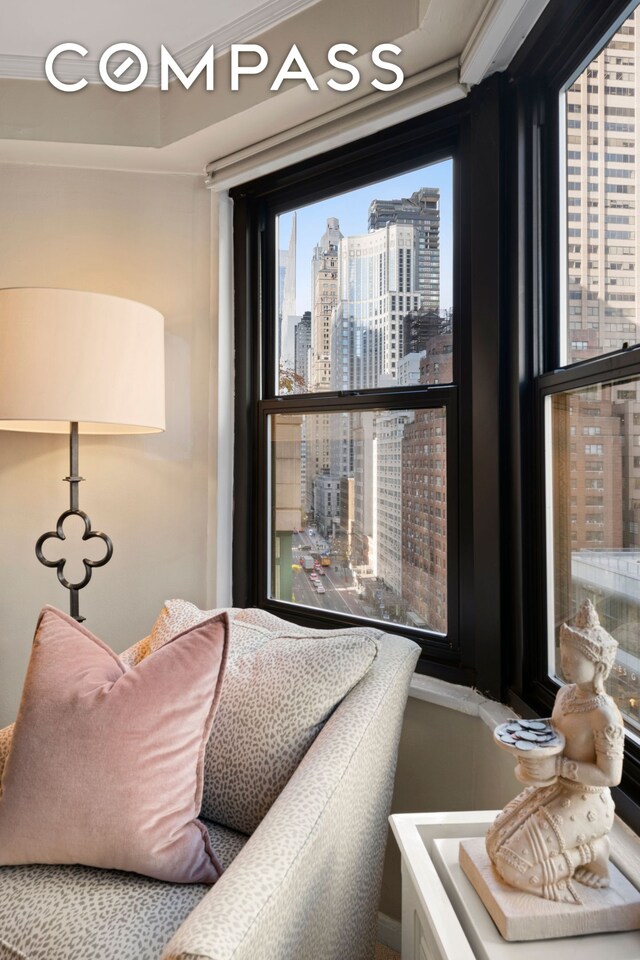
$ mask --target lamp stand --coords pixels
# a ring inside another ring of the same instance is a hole
[[[36,556],[44,566],[57,568],[58,581],[70,592],[70,616],[78,622],[86,620],[79,614],[79,590],[86,586],[91,579],[93,568],[103,566],[112,558],[113,546],[111,539],[105,534],[91,529],[91,522],[87,514],[79,508],[79,484],[84,478],[79,475],[78,462],[78,451],[79,443],[77,422],[70,422],[70,475],[62,479],[70,485],[70,502],[69,509],[63,512],[57,520],[56,529],[41,535],[36,544]],[[84,524],[83,541],[97,538],[102,540],[106,547],[105,556],[99,560],[82,559],[86,576],[76,583],[69,582],[64,575],[65,558],[56,561],[49,560],[44,556],[42,548],[45,542],[50,539],[57,539],[62,541],[66,539],[63,528],[66,519],[71,516],[79,516]]]

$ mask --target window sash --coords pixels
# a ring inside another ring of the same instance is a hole
[[[548,601],[553,595],[547,577],[554,575],[548,558],[547,513],[550,503],[546,472],[545,404],[547,397],[567,390],[638,376],[640,369],[640,347],[634,346],[561,367],[561,296],[565,296],[564,279],[565,240],[560,229],[563,218],[561,167],[566,161],[560,123],[560,92],[583,72],[605,40],[628,15],[630,4],[619,0],[596,0],[587,7],[552,0],[531,36],[508,70],[517,87],[512,104],[513,145],[524,173],[511,187],[518,212],[518,234],[522,244],[511,262],[522,286],[514,300],[520,323],[520,336],[523,347],[519,384],[521,402],[519,428],[521,485],[519,507],[523,546],[518,583],[522,583],[522,613],[516,629],[521,641],[521,658],[509,695],[516,709],[549,715],[559,685],[549,675]],[[619,811],[635,829],[640,829],[640,747],[628,742],[621,790],[615,790]],[[575,52],[568,62],[567,50]]]
[[[503,76],[496,74],[478,94],[473,90],[467,99],[349,145],[231,190],[234,207],[234,289],[236,380],[235,400],[233,602],[240,606],[255,605],[266,584],[259,567],[270,548],[263,524],[258,523],[257,489],[266,468],[264,445],[257,440],[267,401],[277,401],[277,412],[285,413],[297,395],[274,398],[275,336],[266,323],[269,306],[275,303],[274,217],[284,211],[453,156],[454,241],[453,292],[455,354],[453,360],[456,408],[447,419],[458,428],[452,444],[458,462],[450,470],[456,503],[449,497],[450,534],[456,506],[456,573],[449,558],[449,593],[458,592],[446,647],[440,634],[432,645],[426,639],[417,670],[452,682],[477,686],[497,699],[504,696],[502,637],[501,520],[502,510],[500,449],[506,425],[501,389],[499,327],[502,314],[502,275],[496,254],[500,243],[504,175],[499,134],[501,121],[498,98]],[[393,391],[385,389],[376,396],[363,391],[357,401],[390,408]],[[307,621],[294,609],[284,615],[295,621],[329,627],[338,625],[336,617],[324,622],[315,610]],[[413,402],[404,396],[397,401],[400,410]],[[346,410],[355,397],[347,395],[340,401]],[[471,376],[475,364],[483,376]],[[445,384],[430,387],[442,391]]]
[[[458,446],[458,389],[456,385],[417,385],[411,388],[389,388],[345,393],[290,395],[258,402],[259,428],[258,438],[259,462],[257,494],[257,527],[260,532],[262,546],[258,553],[257,574],[258,590],[256,599],[259,606],[279,616],[294,617],[302,622],[330,627],[346,624],[369,625],[383,630],[402,633],[419,643],[425,656],[434,656],[443,661],[453,663],[460,657],[459,618],[459,583]],[[272,597],[270,572],[272,467],[269,434],[269,417],[276,415],[346,412],[422,410],[445,407],[447,427],[447,613],[448,629],[446,635],[423,629],[315,608],[309,608]]]

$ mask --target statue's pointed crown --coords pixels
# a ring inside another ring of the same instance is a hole
[[[574,619],[573,624],[563,624],[560,629],[560,642],[568,643],[576,647],[590,660],[597,663],[602,662],[610,668],[614,663],[618,646],[617,641],[601,626],[596,609],[590,600],[586,598],[581,605]]]

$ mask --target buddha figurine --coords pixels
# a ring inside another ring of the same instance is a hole
[[[573,624],[564,624],[560,630],[560,651],[562,671],[567,684],[557,694],[551,719],[552,726],[564,739],[564,746],[556,755],[540,756],[545,751],[535,750],[535,758],[519,755],[516,777],[529,786],[504,808],[489,829],[486,839],[487,852],[500,877],[509,885],[549,900],[582,903],[574,881],[592,888],[608,887],[609,833],[613,823],[614,807],[609,788],[618,784],[621,780],[624,748],[624,729],[621,715],[613,699],[604,692],[604,683],[614,663],[618,643],[602,628],[593,604],[587,599],[581,606]]]

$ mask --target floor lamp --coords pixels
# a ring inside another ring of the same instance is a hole
[[[132,434],[161,432],[165,428],[163,316],[153,308],[127,299],[83,291],[43,288],[0,289],[0,429],[44,433],[68,433],[70,446],[69,499],[69,508],[58,517],[55,530],[43,534],[36,543],[36,556],[44,565],[56,568],[59,582],[70,592],[70,615],[80,622],[78,591],[88,584],[94,568],[105,565],[112,557],[113,545],[107,534],[92,530],[90,518],[79,508],[79,490],[78,447],[80,434]],[[83,541],[98,538],[104,542],[105,556],[98,560],[83,560],[84,578],[72,583],[64,575],[65,560],[47,560],[42,549],[49,539],[65,540],[63,525],[69,516],[78,516],[84,523]]]

